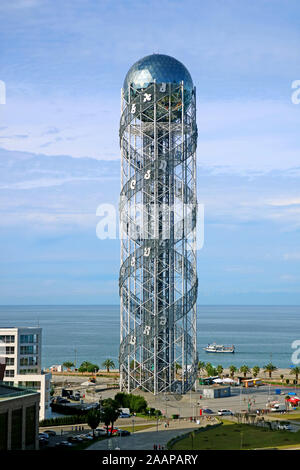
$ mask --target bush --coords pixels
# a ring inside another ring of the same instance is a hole
[[[49,426],[54,426],[65,425],[78,424],[87,423],[87,419],[86,415],[81,416],[77,415],[71,415],[73,416],[68,416],[53,418],[43,419],[45,420],[40,421],[39,425],[42,427]]]

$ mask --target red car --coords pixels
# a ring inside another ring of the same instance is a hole
[[[114,434],[118,432],[120,430],[117,428],[113,428],[113,431],[110,425],[108,428],[108,431],[110,434]],[[105,427],[102,428],[106,430],[107,428]]]

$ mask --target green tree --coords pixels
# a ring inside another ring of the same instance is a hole
[[[205,369],[208,376],[214,376],[218,375],[217,372],[216,368],[213,367],[211,363],[208,362],[207,364],[206,362]]]
[[[102,366],[106,368],[108,374],[110,372],[110,368],[114,368],[115,366],[114,362],[110,359],[106,359],[102,364]]]
[[[97,428],[99,424],[101,419],[101,415],[99,411],[100,410],[93,409],[89,411],[87,415],[87,423],[92,430],[93,432],[93,438],[94,436],[94,432],[96,428]]]
[[[216,368],[217,374],[221,376],[223,372],[224,369],[223,369],[222,365],[218,365]]]
[[[205,362],[201,361],[199,361],[198,364],[198,370],[200,373],[201,375],[201,371],[202,373],[205,369]]]
[[[251,372],[250,371],[250,368],[246,365],[245,364],[241,366],[239,370],[242,374],[243,372],[245,379],[247,375],[247,373]]]
[[[175,363],[176,375],[178,372],[178,370],[182,369],[182,366],[178,363],[177,362]]]
[[[146,411],[148,405],[147,402],[144,397],[137,395],[131,395],[130,402],[130,411],[133,412],[142,413]]]
[[[291,375],[295,375],[296,380],[298,383],[298,377],[300,373],[300,367],[295,366],[297,367],[292,368],[290,372]]]
[[[119,407],[130,408],[130,398],[131,394],[128,394],[124,392],[119,392],[115,395],[114,399],[119,405]]]
[[[108,399],[103,401],[103,405],[101,409],[101,421],[103,421],[106,427],[107,433],[108,435],[108,428],[111,423],[111,434],[112,434],[115,421],[117,420],[120,414],[119,406],[116,400],[110,399]]]
[[[70,361],[66,361],[62,364],[63,366],[64,367],[68,369],[68,370],[72,368],[73,366],[74,368],[74,363]]]
[[[229,367],[230,375],[233,380],[234,376],[234,375],[237,371],[237,367],[233,365],[230,365]]]
[[[264,371],[269,373],[269,378],[273,377],[272,376],[272,371],[273,373],[276,369],[277,371],[277,367],[271,363],[268,363],[268,364],[264,366]]]
[[[257,377],[260,371],[260,367],[256,365],[256,367],[255,365],[252,369],[252,372],[254,377]]]
[[[90,362],[86,361],[83,361],[78,370],[80,372],[85,372],[94,373],[96,370],[96,373],[99,369],[99,366]]]

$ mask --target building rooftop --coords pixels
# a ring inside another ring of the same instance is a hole
[[[3,400],[20,397],[20,396],[36,394],[37,392],[33,390],[26,388],[18,387],[14,386],[10,386],[5,383],[0,381],[0,401]]]

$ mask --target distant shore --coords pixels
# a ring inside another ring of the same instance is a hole
[[[111,369],[108,373],[106,369],[101,369],[97,373],[81,372],[69,371],[65,370],[62,372],[52,372],[53,375],[60,376],[75,376],[90,377],[95,375],[97,377],[105,376],[105,377],[113,379],[119,376],[119,369]],[[290,383],[295,379],[295,375],[291,374],[291,368],[279,368],[272,373],[271,379],[281,380],[281,375],[285,376],[283,380],[290,379]],[[269,373],[265,371],[261,367],[258,377],[264,379],[269,379]],[[222,375],[230,375],[230,371],[229,368],[224,368]],[[233,376],[242,376],[243,374],[237,371]],[[207,374],[205,372],[199,375],[206,378]],[[251,372],[247,374],[247,377],[253,377]]]

